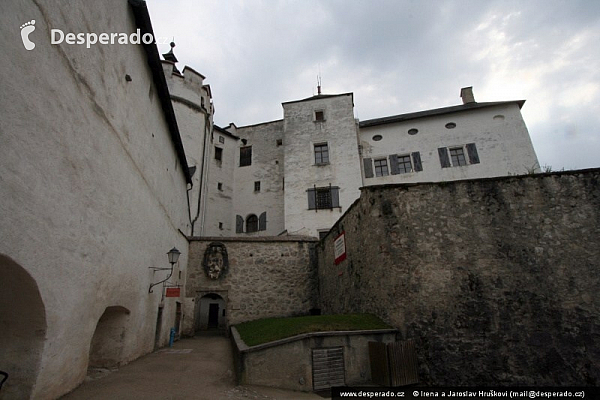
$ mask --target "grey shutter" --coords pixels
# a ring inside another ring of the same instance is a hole
[[[438,152],[441,165],[442,168],[452,167],[451,166],[447,148],[443,147],[442,148],[438,148]]]
[[[236,215],[236,233],[243,233],[244,220],[242,216],[238,215]]]
[[[259,231],[263,231],[266,230],[267,219],[266,218],[266,212],[263,212],[259,217]]]
[[[389,156],[390,164],[390,172],[393,176],[394,175],[399,173],[398,162],[398,155],[394,154]]]
[[[316,194],[315,189],[309,189],[307,190],[308,196],[308,208],[309,210],[316,209]]]
[[[413,152],[412,155],[413,162],[414,166],[414,170],[415,172],[422,171],[422,164],[420,154],[420,152]]]
[[[332,208],[339,207],[339,188],[337,187],[331,187],[331,190]]]
[[[365,178],[371,178],[374,176],[373,172],[372,159],[370,158],[364,158],[363,160],[364,164],[364,168]]]
[[[470,162],[470,164],[476,164],[480,163],[475,143],[468,143],[470,144],[466,144],[467,151]]]

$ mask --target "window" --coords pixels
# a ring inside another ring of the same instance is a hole
[[[282,144],[282,139],[277,139],[276,142],[277,146],[281,146]]]
[[[412,172],[412,165],[410,156],[406,155],[407,156],[398,156],[398,173],[402,174],[403,173],[408,173]]]
[[[401,174],[405,174],[413,172],[418,172],[423,170],[421,161],[420,152],[412,152],[411,154],[399,155],[389,155],[390,163],[390,169],[392,175]]]
[[[318,165],[329,164],[328,145],[327,143],[323,143],[321,144],[316,144],[314,145],[315,157],[315,164]]]
[[[219,191],[222,191],[223,190],[223,186],[221,182],[218,182],[218,183],[217,187]]]
[[[317,110],[314,115],[315,117],[315,121],[325,121],[324,111],[322,110]]]
[[[255,192],[259,192],[260,190],[261,185],[260,181],[255,181],[254,184],[254,190]]]
[[[246,222],[246,233],[250,233],[259,231],[258,230],[258,218],[256,215],[252,214],[247,217]]]
[[[315,187],[307,190],[308,196],[308,201],[309,209],[330,209],[339,207],[339,187],[327,186],[329,187]]]
[[[463,146],[458,146],[447,148],[446,147],[438,148],[438,154],[442,168],[465,166],[471,164],[479,164],[480,162],[477,149],[475,143],[470,143]],[[467,152],[468,160],[465,156],[465,147]]]
[[[464,149],[461,147],[457,147],[455,148],[450,148],[449,150],[452,163],[453,166],[462,166],[467,165],[467,164],[464,153]]]
[[[418,133],[418,129],[414,128],[412,128],[407,131],[407,133],[410,135],[416,135]]]
[[[219,222],[219,229],[222,230],[223,230],[223,223],[221,222]]]
[[[319,232],[318,230],[319,239],[321,240],[325,238],[329,232],[329,230],[320,230]]]
[[[452,129],[456,128],[456,123],[452,122],[450,122],[445,125],[446,130],[447,129]]]
[[[248,166],[251,165],[252,159],[252,146],[246,146],[240,148],[240,167],[244,166]]]
[[[375,171],[375,175],[378,177],[390,175],[389,174],[387,162],[387,159],[376,159],[375,161],[374,159]]]
[[[218,147],[215,147],[215,160],[220,161],[222,160],[223,149]]]
[[[219,143],[220,143],[224,144],[225,142],[225,140],[223,136],[219,136]]]
[[[381,136],[383,135],[374,135],[372,138],[373,141],[381,141],[383,137]]]

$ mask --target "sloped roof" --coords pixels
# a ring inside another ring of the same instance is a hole
[[[359,128],[368,127],[392,123],[402,122],[404,121],[421,118],[471,110],[516,103],[521,109],[526,100],[512,100],[514,101],[509,101],[474,103],[469,103],[460,105],[428,110],[385,117],[367,120],[359,122]]]

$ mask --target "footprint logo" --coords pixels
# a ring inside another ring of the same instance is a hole
[[[35,20],[32,20],[20,26],[21,32],[21,39],[22,37],[23,44],[26,50],[33,50],[35,47],[35,43],[29,40],[29,36],[35,29]]]

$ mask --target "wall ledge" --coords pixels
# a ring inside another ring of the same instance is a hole
[[[312,332],[302,334],[262,344],[254,346],[247,346],[241,338],[236,328],[232,326],[231,329],[232,337],[239,351],[243,353],[247,353],[262,350],[268,348],[309,338],[316,337],[348,336],[355,335],[381,334],[398,333],[398,330],[393,328],[387,329],[363,330],[341,331],[334,331]]]

